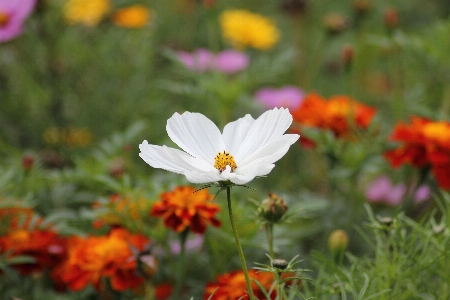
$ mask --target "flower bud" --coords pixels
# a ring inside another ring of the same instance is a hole
[[[384,12],[384,23],[387,28],[393,28],[397,27],[399,22],[399,18],[398,13],[396,9],[391,7],[391,8],[386,9]]]
[[[275,223],[279,221],[284,215],[288,208],[286,204],[282,198],[280,198],[274,193],[269,192],[267,198],[263,200],[257,211],[259,216],[260,217],[267,222],[271,223]]]
[[[25,171],[30,171],[32,168],[34,164],[35,160],[33,156],[29,154],[22,156],[22,166]]]
[[[337,229],[332,232],[329,236],[328,240],[328,244],[329,248],[332,253],[338,253],[344,251],[348,246],[349,239],[347,234],[344,230],[340,229]]]
[[[151,252],[147,250],[142,252],[138,253],[137,265],[139,273],[146,277],[147,278],[151,277],[157,272],[158,268],[158,263],[154,256],[150,253]]]
[[[345,45],[342,50],[341,54],[341,58],[345,66],[347,67],[351,65],[353,61],[354,55],[354,51],[353,47],[349,45]]]
[[[216,6],[216,0],[202,0],[202,2],[204,6],[204,7],[208,8],[212,8]]]
[[[336,34],[341,32],[345,30],[349,27],[349,23],[348,19],[344,16],[338,13],[331,13],[327,15],[326,15],[323,21],[325,27],[331,35],[332,34]]]
[[[272,266],[278,269],[283,270],[287,268],[288,264],[288,262],[286,260],[282,259],[274,259],[272,262]]]
[[[353,7],[356,12],[360,15],[364,15],[365,14],[369,11],[372,6],[372,4],[370,0],[355,0],[353,3]]]

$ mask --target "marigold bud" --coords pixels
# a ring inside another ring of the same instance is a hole
[[[35,160],[33,156],[28,154],[22,157],[22,166],[25,171],[27,171],[31,170],[34,164]]]
[[[324,25],[330,34],[336,34],[341,32],[345,30],[349,27],[349,23],[348,19],[344,16],[338,13],[329,13],[331,14],[326,15],[323,21]]]
[[[352,63],[354,55],[354,51],[353,47],[349,45],[345,45],[342,50],[341,55],[342,60],[345,66],[349,66]]]
[[[328,240],[328,244],[329,248],[332,253],[338,253],[344,251],[348,246],[349,239],[347,234],[344,230],[340,229],[337,229],[332,232],[329,236]]]
[[[396,9],[391,7],[391,8],[386,9],[384,12],[384,23],[387,28],[393,28],[397,27],[399,22],[399,18],[398,13]]]
[[[151,252],[147,250],[140,253],[139,252],[137,263],[138,261],[138,269],[139,273],[148,278],[153,276],[156,273],[158,269],[158,263],[154,256],[150,253]]]
[[[204,6],[204,7],[208,8],[212,8],[216,6],[216,0],[202,0],[202,2]]]
[[[271,223],[275,223],[279,221],[284,215],[288,208],[286,204],[282,198],[280,198],[274,193],[269,192],[267,198],[263,200],[261,204],[258,208],[258,214],[261,218],[267,222]]]
[[[369,11],[372,6],[372,4],[370,0],[355,0],[353,3],[353,7],[356,12],[361,15],[365,14]]]

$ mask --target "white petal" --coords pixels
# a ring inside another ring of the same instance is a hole
[[[223,180],[217,169],[216,172],[206,172],[188,171],[183,174],[185,175],[187,180],[192,183],[197,183],[199,184],[204,183],[217,182]]]
[[[177,149],[172,148],[164,146],[151,145],[145,140],[139,145],[140,151],[139,156],[147,163],[151,166],[155,168],[159,168],[176,173],[183,174],[188,171],[200,171],[205,172],[207,169],[207,164],[199,159],[197,159]]]
[[[214,123],[203,115],[198,113],[185,112],[181,115],[176,112],[167,122],[166,129],[170,138],[181,148],[192,156],[203,159],[204,161],[213,165],[215,156],[219,151],[223,151],[225,148],[220,131]]]
[[[291,145],[296,142],[299,138],[299,134],[286,134],[279,137],[258,149],[253,153],[246,157],[238,163],[237,161],[237,167],[235,172],[240,174],[242,172],[239,170],[249,164],[256,162],[263,162],[272,164],[277,161],[285,155]]]
[[[241,162],[259,149],[281,136],[289,127],[292,122],[292,117],[288,110],[283,108],[279,109],[275,108],[264,113],[255,121],[248,132],[247,137],[242,143],[238,151],[239,155],[234,156],[239,168],[239,162]]]
[[[238,175],[233,173],[232,176],[228,179],[232,182],[236,184],[242,185],[247,183],[254,179],[256,177],[252,175]]]
[[[225,145],[225,150],[232,154],[238,161],[241,156],[241,145],[244,140],[248,138],[248,133],[255,121],[248,113],[246,116],[237,120],[233,122],[228,123],[225,127],[223,131],[223,138]]]

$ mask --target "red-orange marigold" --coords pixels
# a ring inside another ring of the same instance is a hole
[[[59,236],[55,231],[51,230],[50,226],[42,227],[42,219],[36,216],[31,208],[15,207],[5,207],[0,209],[0,254],[8,251],[8,257],[11,258],[18,256],[27,256],[33,258],[35,262],[20,263],[11,265],[23,275],[27,275],[34,272],[40,272],[47,268],[51,268],[60,262],[65,253],[65,239]]]
[[[403,164],[410,164],[418,168],[430,167],[440,187],[444,189],[450,189],[450,122],[444,121],[434,122],[425,118],[415,117],[411,117],[411,124],[400,122],[396,125],[390,138],[392,141],[401,142],[402,144],[396,148],[385,152],[385,158],[390,162],[393,167],[397,167]]]
[[[220,210],[219,206],[209,202],[213,199],[213,195],[209,194],[207,189],[200,190],[196,191],[194,188],[187,186],[180,186],[169,192],[162,193],[160,197],[161,201],[155,203],[152,208],[151,215],[163,218],[165,226],[172,229],[177,232],[181,232],[188,228],[192,232],[201,234],[205,232],[207,224],[210,224],[217,227],[221,225],[221,222],[214,217]]]
[[[98,290],[102,289],[101,282],[101,278],[107,278],[110,282],[111,288],[116,291],[123,291],[129,288],[135,288],[139,286],[144,282],[144,278],[137,273],[137,254],[132,251],[131,247],[135,248],[137,252],[144,250],[149,241],[145,236],[138,234],[134,235],[122,228],[112,229],[108,236],[92,236],[85,238],[75,236],[68,239],[68,254],[66,260],[52,272],[52,279],[59,285],[65,285],[71,290],[78,291],[91,284]]]
[[[367,129],[376,113],[376,109],[358,102],[347,96],[332,96],[330,99],[326,100],[317,93],[309,93],[305,98],[302,104],[297,110],[292,112],[294,122],[304,126],[331,130],[337,137],[346,137],[351,136],[352,130],[357,129]]]
[[[211,300],[226,300],[249,299],[244,273],[240,270],[239,270],[217,276],[217,281],[208,283],[205,289],[204,298],[206,300],[214,293]],[[259,272],[255,270],[249,270],[249,276],[252,280],[251,286],[254,294],[257,299],[265,299],[265,296],[258,286],[253,280],[257,280],[268,292],[273,282],[274,278],[272,273],[264,272]],[[273,292],[271,295],[271,299],[275,299],[277,293]]]

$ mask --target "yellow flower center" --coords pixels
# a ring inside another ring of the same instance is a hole
[[[18,245],[22,245],[29,241],[30,234],[27,230],[21,229],[19,230],[17,230],[11,233],[10,232],[10,237],[13,244]]]
[[[424,126],[423,131],[424,134],[427,138],[435,140],[439,142],[449,142],[450,140],[450,125],[446,122],[440,121],[442,122],[435,122],[429,123]]]
[[[9,18],[8,14],[1,12],[0,13],[0,27],[5,27],[8,23],[10,18]]]
[[[214,167],[220,171],[221,172],[225,170],[226,166],[230,166],[232,172],[233,171],[237,168],[237,166],[234,157],[224,150],[223,152],[219,152],[215,157]]]

